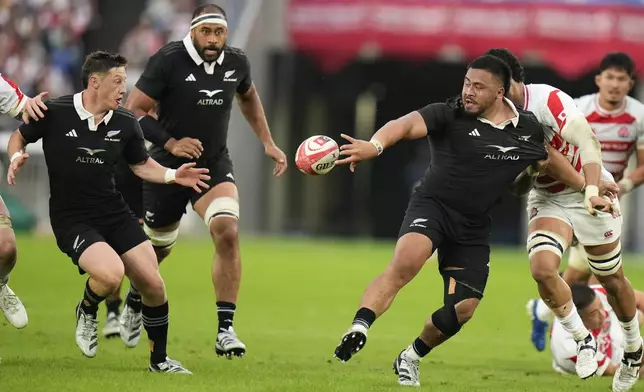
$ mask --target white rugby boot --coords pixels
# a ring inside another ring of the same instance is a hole
[[[419,367],[420,361],[410,358],[407,354],[407,350],[403,350],[393,362],[393,368],[394,372],[398,377],[398,383],[402,386],[411,386],[418,387],[420,386],[419,373]]]
[[[219,356],[226,356],[227,359],[232,359],[233,356],[239,357],[243,357],[246,351],[246,347],[244,343],[238,338],[232,326],[227,330],[222,330],[218,333],[215,348],[216,354]]]
[[[87,314],[82,310],[80,302],[77,306],[76,311],[77,324],[75,338],[77,345],[85,356],[92,358],[96,356],[98,344],[98,323],[96,316]]]
[[[126,303],[122,311],[120,318],[120,329],[119,331],[121,339],[127,348],[135,348],[141,338],[142,326],[142,311],[137,312]]]
[[[121,325],[119,320],[119,316],[113,312],[109,312],[104,326],[102,332],[104,337],[109,339],[120,335],[120,327]]]
[[[587,337],[577,342],[577,351],[576,372],[579,377],[583,379],[586,379],[594,376],[598,368],[598,364],[596,359],[597,347],[597,342],[593,335],[590,332]]]
[[[28,316],[25,308],[23,304],[20,300],[7,284],[8,278],[7,278],[0,282],[0,308],[3,312],[5,317],[10,324],[16,328],[21,329],[28,325]]]
[[[613,378],[612,389],[613,392],[623,392],[630,391],[637,381],[639,377],[640,369],[642,365],[643,353],[643,348],[641,345],[638,351],[629,353],[628,352],[624,352],[623,358]]]
[[[192,375],[193,373],[184,367],[179,361],[173,360],[168,357],[167,356],[165,361],[157,364],[149,364],[149,372],[162,373],[171,373],[184,374],[188,374]]]

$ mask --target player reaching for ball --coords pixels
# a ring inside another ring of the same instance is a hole
[[[438,250],[438,267],[444,282],[444,306],[433,313],[420,334],[408,348],[401,351],[394,361],[394,370],[401,385],[420,386],[419,361],[433,349],[455,335],[472,316],[483,296],[489,273],[489,238],[491,223],[489,213],[492,207],[508,189],[521,172],[547,158],[545,129],[530,113],[519,110],[504,96],[510,85],[511,71],[504,62],[493,56],[482,56],[471,63],[465,76],[461,96],[444,103],[435,103],[389,122],[375,133],[369,142],[342,135],[351,143],[341,146],[339,165],[349,163],[352,171],[358,162],[374,158],[402,139],[417,139],[428,137],[432,160],[421,183],[416,189],[408,206],[391,262],[384,272],[367,287],[352,325],[335,350],[335,356],[342,361],[347,361],[366,345],[368,328],[388,309],[397,293],[417,274],[434,251]]]
[[[227,46],[228,29],[225,11],[218,6],[210,4],[199,7],[195,10],[188,34],[183,40],[167,44],[150,58],[142,75],[127,100],[126,107],[134,112],[139,120],[146,139],[154,144],[150,151],[151,156],[162,164],[175,168],[186,162],[193,161],[210,169],[211,179],[208,183],[212,188],[206,193],[199,193],[176,186],[163,186],[146,182],[143,187],[144,227],[154,246],[159,263],[168,256],[178,237],[180,221],[189,201],[208,228],[215,246],[212,274],[219,322],[215,347],[217,354],[228,357],[245,355],[246,347],[232,328],[241,277],[241,264],[238,239],[239,200],[233,172],[233,167],[226,144],[229,120],[233,101],[237,98],[241,111],[262,143],[266,154],[277,162],[273,174],[280,177],[287,168],[286,157],[273,141],[258,93],[252,81],[248,59],[240,49]],[[128,347],[135,347],[140,335],[141,317],[133,299],[139,296],[136,290],[130,289],[122,314],[123,328],[120,335]],[[147,113],[158,104],[158,120]]]
[[[638,380],[644,352],[633,290],[623,271],[621,253],[621,235],[622,219],[618,214],[593,210],[592,205],[599,201],[597,185],[601,175],[604,180],[613,181],[612,175],[602,167],[600,145],[588,122],[571,97],[554,87],[543,84],[524,84],[524,71],[518,59],[506,49],[492,49],[486,53],[498,57],[511,66],[513,80],[509,96],[516,105],[534,113],[539,121],[555,130],[548,142],[564,154],[579,172],[583,171],[586,184],[585,195],[545,175],[537,179],[537,184],[530,194],[528,201],[529,222],[527,244],[532,276],[537,283],[539,294],[567,331],[573,335],[578,344],[577,373],[581,378],[592,377],[598,368],[595,359],[597,341],[584,325],[576,310],[569,286],[557,273],[563,254],[575,237],[587,252],[589,268],[609,294],[608,299],[620,322],[625,338],[625,348],[621,365],[614,375],[612,386],[613,392],[625,392],[630,390]],[[618,201],[614,200],[614,205],[618,207]]]

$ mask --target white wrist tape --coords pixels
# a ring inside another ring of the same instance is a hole
[[[21,152],[17,152],[15,153],[14,153],[10,159],[10,163],[12,163],[18,158],[22,156],[24,154]]]
[[[382,154],[382,153],[384,150],[382,143],[378,140],[374,138],[373,137],[370,141],[370,143],[371,143],[376,147],[378,155]]]
[[[170,184],[175,182],[176,176],[176,170],[174,169],[168,169],[166,170],[164,179],[166,184]]]
[[[599,194],[599,189],[597,186],[593,185],[587,185],[585,188],[585,197],[586,199],[590,199],[591,197],[598,196]]]

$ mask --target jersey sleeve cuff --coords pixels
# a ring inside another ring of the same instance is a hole
[[[23,94],[22,98],[14,108],[13,110],[8,113],[9,116],[14,118],[21,114],[27,101],[29,97]]]

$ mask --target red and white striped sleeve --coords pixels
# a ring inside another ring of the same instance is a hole
[[[0,74],[0,114],[6,114],[11,117],[15,117],[20,114],[28,98],[13,81]]]
[[[574,99],[567,94],[557,89],[552,88],[552,90],[548,93],[545,107],[543,109],[545,116],[549,118],[548,125],[551,125],[560,135],[564,131],[570,120],[577,117],[585,117],[576,105]]]

